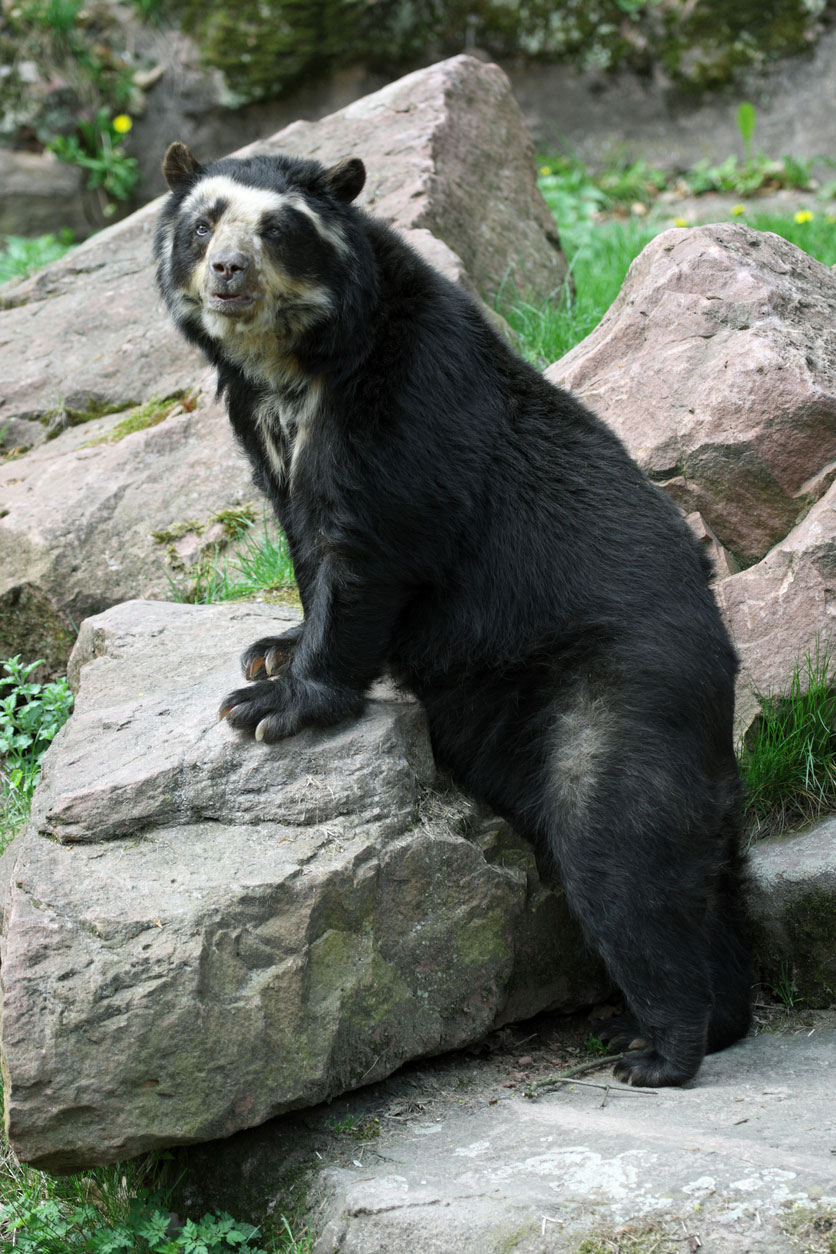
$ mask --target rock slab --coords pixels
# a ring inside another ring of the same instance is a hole
[[[314,1254],[462,1254],[578,1254],[579,1249],[693,1249],[715,1254],[782,1254],[828,1248],[806,1243],[820,1208],[825,1224],[836,1199],[832,1162],[836,1128],[828,1082],[836,1056],[836,1034],[831,1030],[792,1037],[760,1036],[706,1059],[695,1088],[623,1092],[568,1085],[533,1102],[513,1098],[463,1113],[452,1104],[404,1127],[403,1120],[383,1120],[378,1155],[362,1161],[329,1162],[321,1172],[321,1186],[329,1197]],[[591,1078],[603,1087],[610,1077],[602,1073]]]
[[[430,790],[436,775],[419,706],[382,687],[361,719],[323,733],[304,733],[271,748],[240,739],[215,717],[220,698],[239,682],[236,657],[251,640],[293,622],[293,611],[253,605],[200,607],[133,601],[84,622],[70,670],[79,685],[75,713],[48,751],[30,825],[3,856],[2,1055],[9,1140],[20,1159],[51,1171],[71,1171],[156,1148],[217,1138],[382,1077],[410,1058],[477,1041],[491,1026],[553,1006],[579,1005],[599,995],[607,984],[590,959],[558,893],[539,880],[532,852],[496,819],[478,815],[458,792]]]

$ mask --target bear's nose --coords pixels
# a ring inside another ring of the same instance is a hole
[[[213,254],[210,263],[211,269],[215,275],[228,281],[243,273],[248,269],[250,262],[249,258],[241,252],[230,252]]]

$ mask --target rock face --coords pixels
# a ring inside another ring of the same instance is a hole
[[[836,470],[836,274],[779,237],[734,224],[716,224],[689,230],[671,229],[651,242],[632,265],[619,296],[594,332],[546,372],[549,378],[575,391],[616,430],[643,468],[688,514],[697,510],[721,542],[746,566],[760,559],[827,490]]]
[[[245,457],[237,450],[223,404],[213,399],[214,381],[204,373],[204,384],[196,389],[193,400],[176,406],[160,424],[118,438],[121,415],[112,415],[73,427],[19,459],[0,463],[0,494],[5,514],[0,523],[0,657],[19,653],[44,657],[52,669],[63,669],[72,643],[72,625],[109,605],[136,596],[171,596],[171,576],[165,546],[151,533],[173,527],[205,526],[215,513],[253,502],[257,495]]]
[[[23,650],[27,657],[46,656],[55,668],[66,664],[70,623],[130,595],[167,596],[169,585],[164,562],[149,559],[151,532],[165,530],[194,512],[193,502],[204,502],[199,518],[252,493],[226,431],[227,419],[205,391],[194,418],[145,431],[106,453],[82,448],[121,420],[62,433],[42,452],[30,452],[0,469],[0,625],[0,654]],[[475,292],[494,290],[507,278],[543,298],[561,285],[567,273],[554,224],[535,184],[533,147],[504,73],[471,57],[458,57],[410,76],[316,123],[295,123],[271,139],[243,151],[286,151],[334,162],[350,152],[364,157],[370,178],[361,203],[400,229],[431,262]],[[204,360],[177,335],[155,291],[150,248],[159,202],[153,202],[24,282],[0,290],[0,425],[8,445],[24,449],[44,441],[44,421],[86,422],[92,414],[114,412],[192,390],[205,373]]]
[[[812,657],[832,640],[836,618],[836,485],[832,486],[801,522],[756,565],[720,581],[716,590],[720,605],[733,636],[742,663],[736,698],[736,719],[741,730],[749,725],[759,708],[756,693],[779,693],[788,689],[790,676],[806,652]]]
[[[36,235],[68,228],[78,235],[86,235],[91,228],[85,212],[83,189],[84,176],[80,168],[59,161],[50,155],[0,149],[0,234]]]
[[[4,856],[2,1055],[9,1139],[20,1158],[52,1171],[73,1170],[158,1147],[211,1139],[382,1077],[408,1059],[473,1042],[494,1025],[553,1006],[581,1005],[601,994],[607,983],[589,958],[558,893],[539,881],[531,849],[452,790],[428,791],[436,775],[419,706],[381,687],[362,719],[324,733],[305,733],[267,750],[215,721],[218,702],[239,681],[236,657],[251,640],[289,624],[294,611],[248,605],[203,607],[134,601],[84,622],[70,670],[79,687],[75,712],[48,752],[30,826]]]
[[[759,957],[760,979],[767,988],[788,990],[805,1006],[832,1007],[836,998],[836,956],[833,940],[836,929],[836,819],[830,818],[805,831],[759,843],[752,850],[752,873],[750,879],[750,913]]]

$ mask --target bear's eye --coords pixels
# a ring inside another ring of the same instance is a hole
[[[210,234],[211,229],[208,223],[200,219],[195,225],[194,232],[198,237],[204,237]]]

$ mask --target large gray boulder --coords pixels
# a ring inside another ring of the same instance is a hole
[[[127,438],[114,448],[89,448],[90,442],[119,429],[126,410],[153,400],[193,393],[206,372],[203,359],[179,337],[155,292],[151,248],[159,201],[153,202],[26,281],[0,288],[0,433],[23,454],[0,468],[0,655],[45,656],[55,670],[66,664],[73,623],[128,596],[169,596],[169,571],[150,535],[195,519],[202,527],[214,512],[253,495],[241,458],[234,452],[224,413],[211,399],[211,384],[197,390],[197,411]],[[554,222],[535,184],[533,144],[503,71],[463,55],[417,72],[316,123],[298,122],[244,153],[283,151],[334,162],[350,152],[365,159],[369,178],[360,202],[397,228],[436,266],[477,293],[493,293],[505,281],[542,299],[561,286],[567,273]],[[40,448],[48,425],[53,439]]]
[[[720,542],[745,566],[762,558],[830,486],[836,467],[836,273],[778,236],[722,222],[692,229],[671,229],[655,238],[632,264],[618,297],[595,331],[547,371],[548,378],[573,390],[619,434],[644,470],[689,514],[698,510]]]
[[[361,719],[322,733],[306,732],[270,748],[239,737],[215,716],[220,699],[240,681],[236,657],[253,639],[289,625],[295,612],[252,605],[202,607],[133,601],[84,622],[70,668],[78,690],[75,712],[48,752],[29,827],[3,856],[2,1059],[9,1141],[21,1159],[52,1171],[74,1170],[161,1147],[216,1138],[383,1077],[408,1059],[465,1045],[506,1020],[593,1001],[608,987],[566,911],[561,894],[540,881],[530,848],[451,788],[438,790],[422,711],[381,686]]]

